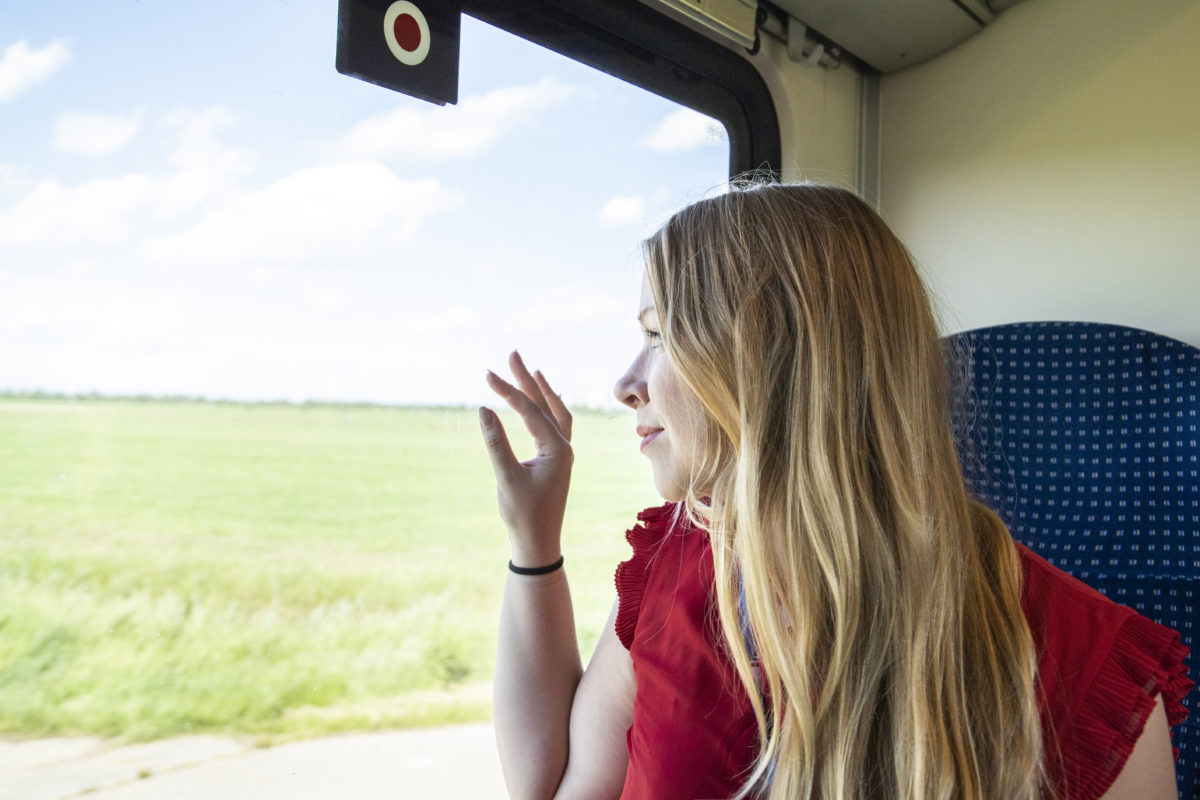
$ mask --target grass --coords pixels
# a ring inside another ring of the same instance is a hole
[[[24,735],[87,733],[144,740],[197,731],[254,734],[271,741],[335,732],[486,719],[490,716],[490,680],[507,547],[474,409],[423,409],[0,398],[0,731]],[[637,451],[630,416],[581,412],[576,415],[576,465],[564,544],[574,590],[581,649],[590,652],[613,600],[612,568],[629,553],[622,535],[638,509],[656,502],[647,465]],[[530,452],[514,416],[501,414],[521,454]]]

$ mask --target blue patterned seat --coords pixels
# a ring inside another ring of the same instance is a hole
[[[1200,350],[1179,341],[1144,331],[1115,325],[1075,322],[1030,322],[975,329],[946,338],[953,370],[965,380],[954,422],[965,476],[971,491],[1001,515],[1015,537],[1058,566],[1122,604],[1180,632],[1191,652],[1188,659],[1190,678],[1200,681],[1200,651],[1195,640],[1200,629],[1200,368]],[[1173,741],[1181,750],[1177,770],[1181,798],[1200,798],[1200,704],[1194,690],[1185,701],[1190,716]]]

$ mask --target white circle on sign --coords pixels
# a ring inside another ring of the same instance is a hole
[[[417,6],[407,0],[399,0],[390,5],[384,16],[384,37],[391,52],[402,64],[413,66],[423,63],[430,49],[430,34],[428,24],[423,14]]]

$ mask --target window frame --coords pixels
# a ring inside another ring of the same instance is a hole
[[[729,139],[729,177],[753,170],[780,181],[781,139],[775,105],[765,82],[750,60],[637,0],[461,0],[462,12],[472,17],[716,119],[724,125]]]

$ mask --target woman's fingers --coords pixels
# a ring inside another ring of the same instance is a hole
[[[573,417],[562,400],[561,396],[555,393],[539,369],[534,376],[543,395],[546,400],[549,413],[553,416],[561,433],[566,440],[571,441]]]
[[[514,351],[510,354],[509,361],[510,369],[517,381],[518,387],[549,417],[553,418],[547,403],[547,399],[543,394],[538,384],[525,365],[518,351]]]
[[[495,413],[485,407],[480,407],[479,412],[480,423],[487,451],[492,462],[494,471],[498,478],[505,475],[509,474],[521,466],[512,449],[503,426]]]
[[[519,389],[488,370],[487,379],[489,386],[501,396],[510,407],[522,417],[540,452],[545,448],[553,449],[568,442],[556,425],[543,409]]]

